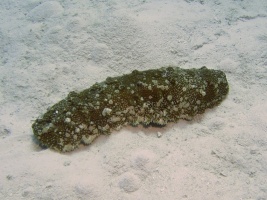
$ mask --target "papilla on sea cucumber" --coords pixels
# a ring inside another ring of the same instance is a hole
[[[79,92],[70,92],[68,96],[47,110],[47,112],[35,121],[32,126],[33,132],[39,142],[43,145],[61,152],[72,151],[81,144],[90,144],[95,138],[101,134],[109,134],[113,129],[118,130],[122,127],[128,124],[135,125],[142,124],[147,125],[151,123],[162,125],[182,119],[186,119],[190,120],[193,116],[203,113],[207,108],[211,108],[219,104],[228,94],[229,86],[224,72],[203,67],[199,69],[184,69],[177,67],[162,67],[164,68],[141,71],[134,70],[132,73],[116,77],[109,77],[104,81],[100,83],[96,83],[89,88]]]

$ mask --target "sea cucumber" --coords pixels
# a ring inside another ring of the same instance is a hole
[[[109,134],[113,129],[118,130],[122,127],[128,124],[135,125],[142,124],[147,125],[151,123],[162,125],[182,119],[190,120],[193,116],[204,112],[206,108],[211,108],[217,105],[227,96],[229,89],[228,83],[224,72],[203,67],[199,69],[184,69],[177,67],[164,67],[159,69],[154,69],[143,71],[134,70],[132,73],[116,77],[109,77],[104,81],[100,83],[96,83],[91,87],[80,92],[70,92],[67,97],[48,109],[46,113],[39,118],[35,120],[32,126],[33,132],[40,144],[61,152],[65,152],[74,150],[81,144],[90,144],[95,138],[101,134]]]

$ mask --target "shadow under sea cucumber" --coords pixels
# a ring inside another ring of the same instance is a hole
[[[229,90],[229,86],[224,72],[203,67],[199,69],[184,69],[177,67],[162,67],[164,68],[141,71],[134,70],[132,73],[116,77],[109,77],[104,81],[100,83],[96,83],[89,88],[78,93],[74,92],[70,92],[68,96],[47,110],[47,112],[35,121],[32,126],[33,132],[38,141],[43,145],[61,152],[71,151],[78,147],[81,143],[86,144],[90,144],[95,138],[101,134],[109,134],[114,129],[118,130],[122,127],[128,124],[134,125],[141,124],[147,125],[151,123],[162,125],[172,122],[176,122],[180,119],[186,119],[190,120],[193,116],[203,113],[207,108],[211,108],[219,104],[226,96]]]

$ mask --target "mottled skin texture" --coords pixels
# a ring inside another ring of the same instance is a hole
[[[211,108],[219,104],[227,95],[229,88],[227,80],[225,75],[222,71],[209,69],[205,67],[198,69],[183,69],[176,67],[168,67],[164,68],[141,71],[136,70],[129,74],[112,78],[108,77],[104,82],[95,84],[89,88],[79,93],[72,92],[63,100],[53,106],[40,118],[36,120],[32,126],[34,134],[41,144],[61,152],[71,151],[78,147],[80,143],[89,144],[100,134],[108,134],[115,129],[117,130],[128,124],[135,125],[141,123],[146,125],[152,123],[164,125],[170,122],[175,122],[181,119],[190,119],[197,114],[203,113],[207,108]]]

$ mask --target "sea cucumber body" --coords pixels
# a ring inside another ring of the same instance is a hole
[[[104,82],[98,83],[79,93],[71,92],[67,97],[53,106],[40,118],[36,120],[32,126],[34,134],[41,143],[46,146],[62,152],[71,151],[78,147],[80,143],[89,144],[100,134],[108,134],[115,129],[117,130],[128,124],[135,125],[141,123],[146,125],[152,123],[164,125],[170,122],[175,122],[181,119],[190,119],[197,114],[203,113],[207,109],[219,104],[227,95],[229,88],[225,74],[219,70],[214,70],[203,67],[199,69],[183,69],[176,67],[168,67],[164,68],[141,71],[136,70],[129,74],[112,78],[108,77]]]

